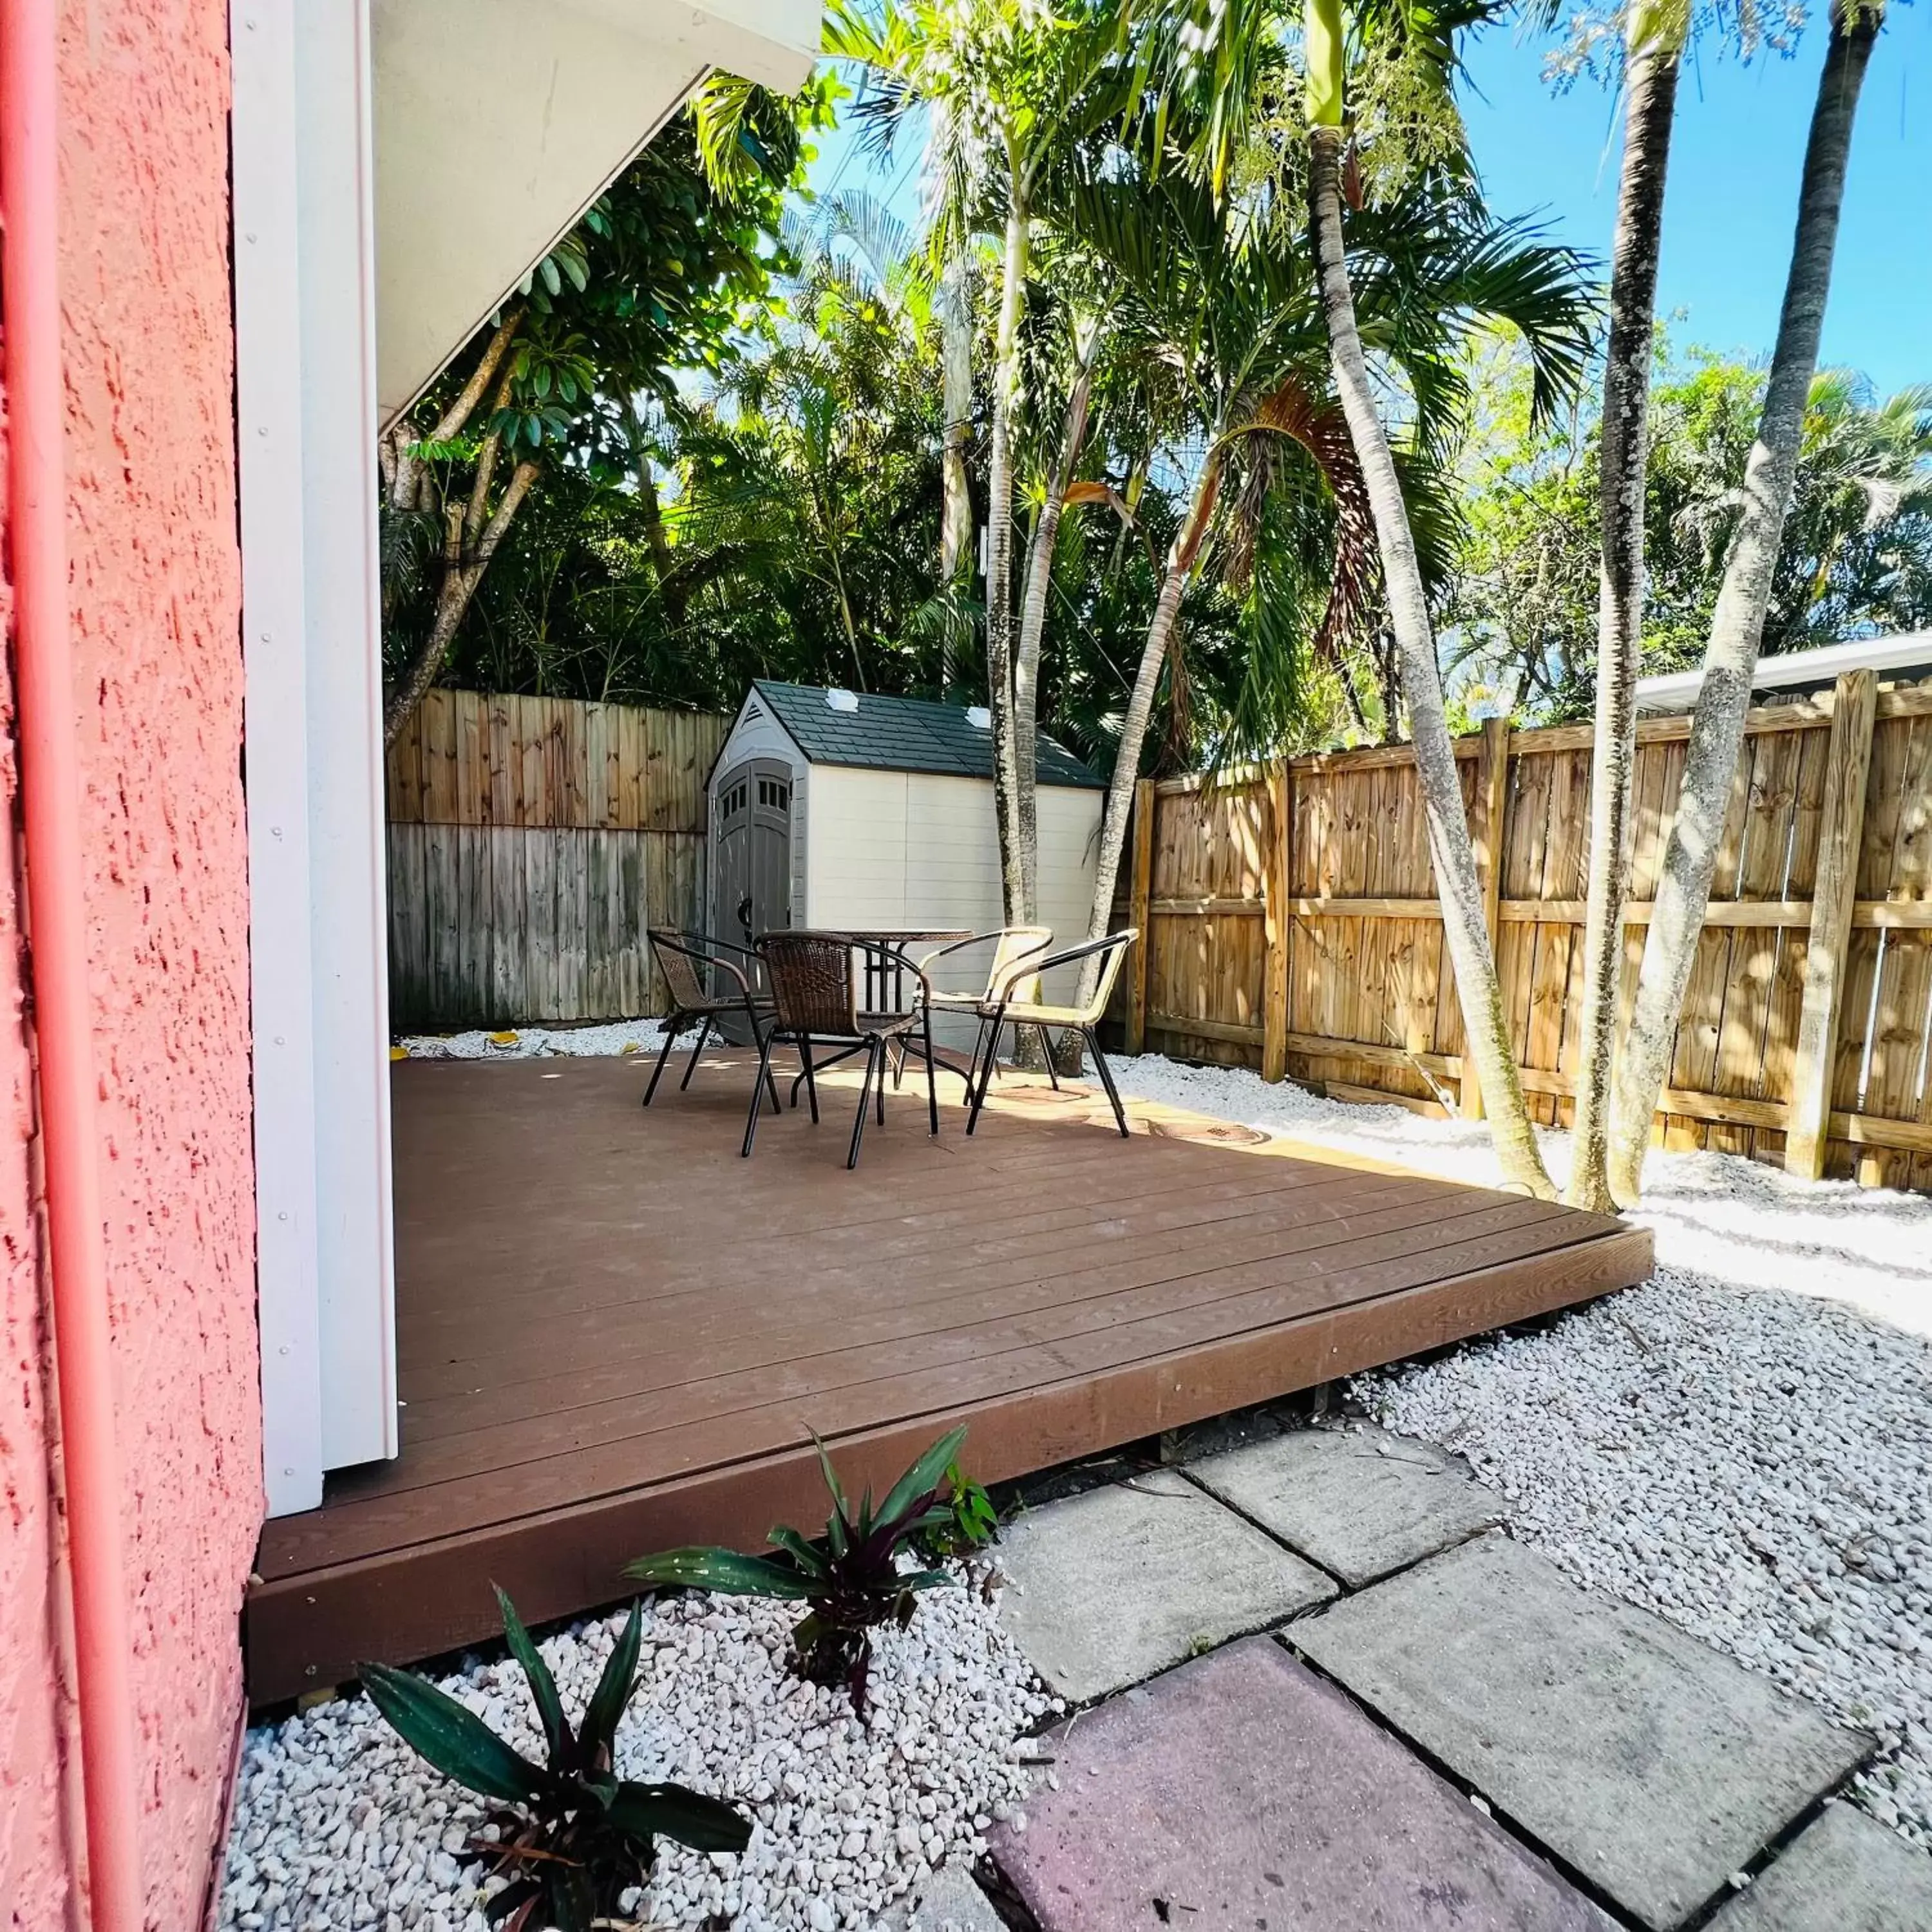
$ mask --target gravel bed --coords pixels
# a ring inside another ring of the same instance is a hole
[[[1357,1378],[1352,1392],[1381,1423],[1456,1449],[1504,1498],[1515,1534],[1543,1548],[1578,1582],[1639,1603],[1886,1741],[1880,1762],[1858,1782],[1857,1802],[1912,1842],[1932,1850],[1932,1198],[1838,1184],[1807,1184],[1738,1156],[1658,1152],[1647,1163],[1644,1210],[1630,1218],[1654,1230],[1660,1267],[1650,1282],[1535,1331],[1476,1341],[1436,1360]],[[1188,1068],[1150,1056],[1115,1064],[1123,1090],[1326,1146],[1372,1154],[1455,1179],[1492,1184],[1497,1172],[1485,1129],[1384,1107],[1339,1105],[1238,1070]],[[1567,1173],[1569,1136],[1540,1136],[1552,1174]]]
[[[721,1913],[736,1932],[825,1932],[872,1927],[886,1906],[944,1865],[970,1863],[991,1822],[1012,1816],[1030,1788],[1029,1732],[1059,1706],[1045,1694],[975,1589],[924,1592],[909,1629],[877,1633],[867,1724],[856,1720],[846,1693],[803,1683],[786,1666],[796,1606],[690,1594],[647,1609],[638,1690],[618,1735],[619,1774],[640,1780],[671,1780],[741,1802],[756,1821],[742,1857],[704,1856],[662,1840],[651,1890],[635,1906],[644,1923],[698,1931]],[[250,1732],[244,1757],[218,1923],[227,1932],[286,1928],[305,1932],[484,1932],[484,1867],[464,1854],[485,1807],[423,1765],[359,1695]],[[478,1663],[443,1684],[526,1754],[541,1756],[540,1737],[520,1670],[508,1659]],[[541,1645],[572,1712],[586,1702],[622,1622],[615,1616],[581,1624]]]
[[[662,1028],[656,1019],[634,1019],[587,1025],[550,1028],[532,1026],[494,1031],[472,1030],[448,1035],[402,1036],[397,1042],[407,1058],[425,1059],[510,1059],[544,1056],[608,1057],[643,1052],[656,1052],[662,1044]]]

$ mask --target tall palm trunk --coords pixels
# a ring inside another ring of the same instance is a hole
[[[973,333],[969,262],[963,248],[955,251],[942,274],[939,297],[944,431],[942,452],[942,510],[939,577],[943,587],[952,585],[970,550],[973,531],[972,507],[967,458],[972,406],[971,352]]]
[[[1201,553],[1219,496],[1224,466],[1221,440],[1218,434],[1210,442],[1184,524],[1173,541],[1127,705],[1103,814],[1088,938],[1099,939],[1111,930],[1114,898],[1144,744],[1160,674],[1182,599]],[[1096,956],[1083,962],[1076,1004],[1084,1006],[1096,990],[1100,962]]]
[[[1023,910],[1020,922],[1033,922],[1037,912],[1037,808],[1036,767],[1039,669],[1054,551],[1066,495],[1084,445],[1090,411],[1091,391],[1102,330],[1096,321],[1079,352],[1063,427],[1060,449],[1050,476],[1030,549],[1014,671],[1013,728]]]
[[[1004,253],[988,465],[987,516],[986,628],[989,708],[994,767],[994,797],[1005,919],[1008,924],[1025,922],[1025,890],[1020,860],[1018,782],[1014,722],[1014,658],[1011,586],[1012,475],[1011,461],[1012,416],[1018,388],[1018,334],[1029,247],[1029,224],[1017,168],[1014,169]]]
[[[1644,592],[1647,431],[1654,302],[1666,173],[1682,45],[1668,35],[1630,46],[1625,70],[1625,129],[1615,235],[1600,442],[1601,563],[1598,672],[1582,1000],[1570,1203],[1602,1213],[1616,1211],[1606,1172],[1610,1101],[1620,1006],[1630,812],[1635,746],[1635,689],[1640,658]]]
[[[1659,880],[1629,1034],[1616,1084],[1608,1173],[1612,1192],[1625,1201],[1637,1198],[1653,1114],[1669,1069],[1678,1016],[1702,931],[1800,446],[1805,404],[1816,368],[1859,92],[1882,17],[1882,6],[1838,0],[1807,144],[1790,266],[1756,440],[1747,460],[1742,512],[1714,610],[1678,806]]]
[[[1444,926],[1466,1027],[1466,1052],[1473,1055],[1504,1180],[1543,1198],[1555,1198],[1531,1128],[1502,1006],[1444,705],[1421,572],[1391,451],[1376,409],[1357,322],[1342,241],[1340,170],[1344,135],[1339,124],[1339,87],[1334,123],[1311,115],[1310,194],[1315,256],[1336,386],[1372,506]]]

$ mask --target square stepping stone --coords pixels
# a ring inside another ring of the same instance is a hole
[[[889,1910],[880,1922],[880,1932],[1005,1932],[1004,1925],[986,1895],[969,1873],[955,1865],[941,1868],[914,1898],[902,1900]]]
[[[1028,1512],[1004,1532],[1000,1565],[1016,1587],[1002,1593],[1000,1617],[1043,1680],[1058,1694],[1077,1702],[1112,1694],[1230,1638],[1270,1627],[1337,1594],[1334,1582],[1171,1470],[1159,1470]]]
[[[1457,1460],[1430,1444],[1367,1428],[1346,1430],[1306,1429],[1191,1464],[1187,1474],[1354,1589],[1496,1526],[1503,1519],[1498,1497],[1472,1480]]]
[[[1611,1932],[1610,1919],[1334,1688],[1298,1664],[1274,1638],[1257,1636],[1192,1663],[1048,1734],[1059,1788],[1036,1790],[1024,1832],[996,1826],[988,1840],[992,1858],[1046,1932],[1156,1932],[1163,1925],[1211,1932]]]
[[[1756,1881],[1715,1916],[1708,1932],[1923,1932],[1932,1925],[1932,1858],[1850,1804],[1832,1804]]]
[[[1538,1553],[1493,1535],[1436,1557],[1343,1602],[1292,1633],[1294,1646],[1495,1804],[1499,1810],[1654,1932],[1679,1927],[1810,1804],[1864,1760],[1873,1741],[1831,1724],[1820,1712],[1648,1612],[1577,1588]]]

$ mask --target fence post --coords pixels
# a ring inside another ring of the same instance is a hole
[[[1472,838],[1477,871],[1482,889],[1485,921],[1492,956],[1498,947],[1504,813],[1507,808],[1510,725],[1507,716],[1492,716],[1484,720],[1478,767],[1476,796],[1481,816],[1480,828]],[[1484,1107],[1474,1058],[1466,1044],[1460,1082],[1460,1112],[1463,1118],[1473,1120],[1484,1118]]]
[[[1841,676],[1836,682],[1826,765],[1825,796],[1785,1151],[1786,1171],[1807,1179],[1817,1180],[1823,1173],[1846,958],[1853,914],[1866,787],[1876,715],[1876,686],[1870,670],[1856,670]]]
[[[1292,923],[1289,908],[1292,835],[1292,778],[1288,760],[1280,758],[1268,767],[1270,835],[1264,885],[1265,967],[1264,984],[1262,1078],[1276,1083],[1286,1077],[1289,949]]]
[[[1139,933],[1130,964],[1129,1007],[1125,1029],[1126,1054],[1132,1057],[1144,1052],[1151,938],[1150,906],[1156,797],[1154,782],[1144,779],[1136,782],[1133,809],[1133,842],[1128,922]]]

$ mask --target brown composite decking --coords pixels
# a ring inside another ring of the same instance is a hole
[[[954,1420],[970,1423],[967,1462],[983,1480],[1005,1479],[1588,1298],[1648,1274],[1651,1237],[1611,1220],[1245,1138],[1174,1110],[1135,1104],[1133,1138],[1120,1141],[1096,1094],[1008,1082],[969,1142],[955,1078],[942,1082],[942,1136],[928,1138],[922,1092],[895,1096],[853,1173],[843,1167],[854,1088],[827,1080],[824,1124],[766,1114],[752,1160],[738,1157],[751,1063],[731,1052],[711,1056],[682,1094],[668,1074],[648,1113],[638,1106],[649,1067],[634,1059],[400,1064],[394,1071],[400,1456],[332,1476],[322,1508],[267,1525],[245,1615],[249,1688],[258,1706],[347,1678],[358,1660],[422,1658],[492,1634],[495,1580],[533,1622],[613,1601],[628,1557],[697,1540],[756,1547],[774,1521],[823,1519],[808,1430],[818,1430],[852,1478],[882,1484]]]

